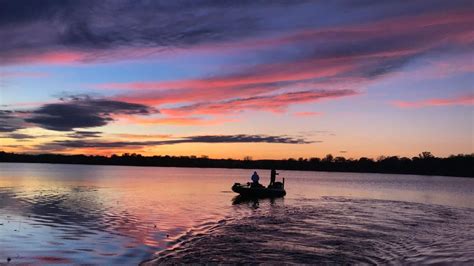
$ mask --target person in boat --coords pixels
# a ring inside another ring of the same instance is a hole
[[[275,183],[276,179],[276,175],[280,174],[278,173],[277,173],[275,169],[271,169],[271,172],[270,183],[268,187],[273,187]]]
[[[252,187],[258,187],[259,185],[259,178],[260,180],[259,176],[255,170],[251,178],[251,179],[253,183],[252,182]]]

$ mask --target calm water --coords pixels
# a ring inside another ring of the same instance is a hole
[[[251,170],[177,168],[164,168],[31,164],[4,164],[0,165],[0,264],[6,263],[9,256],[12,263],[29,264],[137,264],[144,261],[148,264],[167,262],[275,262],[312,263],[316,262],[383,263],[445,263],[474,264],[474,179],[446,177],[370,174],[281,171],[280,177],[285,177],[288,195],[283,199],[252,202],[236,202],[229,187],[235,182],[248,182]],[[269,171],[261,170],[259,175],[267,183]]]

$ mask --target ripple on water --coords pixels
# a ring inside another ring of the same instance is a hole
[[[147,225],[140,223],[138,218],[114,206],[102,204],[97,196],[97,189],[90,187],[66,187],[52,190],[46,189],[31,191],[26,189],[0,188],[0,253],[1,263],[6,261],[8,256],[15,263],[30,265],[37,264],[43,265],[58,264],[66,265],[79,263],[92,264],[99,264],[105,260],[113,262],[114,259],[119,259],[122,263],[135,262],[147,257],[149,252],[140,240],[134,246],[134,236],[139,236]]]
[[[372,264],[401,263],[427,264],[436,263],[474,263],[474,210],[396,201],[354,199],[338,197],[325,197],[320,200],[304,200],[292,206],[277,205],[255,213],[240,219],[222,221],[209,229],[205,234],[201,231],[197,234],[190,232],[177,240],[173,248],[158,253],[155,259],[143,264],[203,262],[256,263],[276,263],[280,262],[297,263],[368,263]]]

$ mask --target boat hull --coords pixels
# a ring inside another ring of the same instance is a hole
[[[232,186],[232,191],[239,194],[243,197],[260,198],[285,197],[284,196],[286,195],[286,191],[284,189],[278,188],[267,188],[263,187],[257,188],[244,185],[241,185],[237,183]]]

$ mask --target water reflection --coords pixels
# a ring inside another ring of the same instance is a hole
[[[2,204],[0,222],[1,226],[0,253],[4,257],[11,257],[15,263],[69,263],[73,262],[90,263],[99,263],[104,257],[123,256],[127,254],[124,244],[129,248],[142,246],[146,238],[141,230],[137,230],[141,225],[133,214],[127,212],[97,201],[99,191],[95,188],[75,187],[68,189],[41,190],[26,194],[20,191],[11,189],[0,189]],[[143,248],[142,254],[138,253],[138,260],[146,256]]]
[[[358,205],[349,201],[355,198],[376,199],[394,202],[421,202],[430,206],[434,204],[457,205],[460,209],[470,205],[474,201],[472,190],[474,180],[452,178],[329,173],[316,173],[281,171],[287,179],[287,194],[286,198],[252,200],[235,197],[229,187],[235,182],[247,182],[248,170],[158,168],[28,164],[0,164],[0,264],[10,257],[13,263],[28,264],[135,264],[165,250],[179,249],[185,243],[221,230],[224,225],[239,224],[242,219],[252,221],[273,212],[279,218],[273,221],[287,223],[277,214],[283,210],[284,215],[289,215],[303,203],[317,208],[321,203],[319,199],[326,196],[344,196],[348,201],[340,200],[330,208],[341,208],[348,218],[361,219],[354,211]],[[442,221],[444,216],[431,213],[429,219]],[[444,214],[459,217],[456,210],[450,213],[450,208],[445,208]],[[369,218],[372,203],[368,202],[364,211]],[[300,224],[294,224],[290,229],[298,232]],[[321,223],[316,216],[311,216],[312,223]],[[408,206],[407,213],[415,211],[417,207]],[[456,237],[456,231],[452,231],[452,237]],[[388,228],[391,224],[382,224]]]
[[[246,197],[239,195],[235,196],[232,200],[232,205],[245,205],[250,206],[254,209],[259,208],[261,202],[266,203],[273,206],[277,202],[282,204],[284,200],[285,199],[281,197],[277,198],[260,198]]]
[[[233,194],[218,192],[228,190],[226,184],[210,180],[203,182],[195,177],[194,171],[177,171],[177,169],[164,169],[158,173],[151,168],[104,167],[99,167],[58,165],[51,169],[51,165],[28,165],[24,171],[16,165],[10,169],[2,166],[0,185],[0,234],[0,261],[9,257],[16,263],[40,263],[66,262],[100,264],[105,262],[136,263],[149,257],[155,252],[176,244],[179,239],[190,232],[197,234],[204,232],[212,226],[214,222],[227,216],[226,206],[230,205],[223,198],[229,199]],[[206,180],[224,176],[223,171],[218,172],[212,171],[204,175]],[[83,167],[87,167],[86,174],[81,171]],[[96,173],[90,169],[97,169]]]

